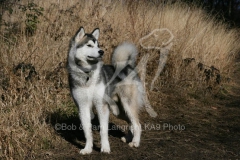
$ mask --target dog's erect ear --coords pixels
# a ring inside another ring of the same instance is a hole
[[[97,40],[99,37],[100,32],[99,28],[97,28],[93,30],[92,34]]]
[[[84,37],[85,33],[84,29],[85,28],[81,27],[80,28],[76,34],[75,37],[75,42],[77,43],[78,42]]]

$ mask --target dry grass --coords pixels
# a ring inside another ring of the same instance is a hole
[[[83,26],[87,32],[91,32],[94,28],[99,27],[101,32],[100,39],[100,44],[105,53],[104,61],[109,62],[113,49],[121,42],[127,40],[136,44],[140,53],[140,58],[146,54],[151,54],[147,67],[147,75],[146,80],[149,85],[158,65],[159,51],[153,50],[144,50],[139,44],[139,39],[148,34],[154,29],[159,28],[167,28],[174,34],[173,46],[170,51],[167,64],[156,84],[155,94],[161,94],[161,89],[169,87],[174,87],[180,90],[191,90],[188,92],[193,92],[211,87],[219,88],[216,79],[218,74],[226,78],[231,71],[234,56],[240,47],[238,43],[238,33],[233,29],[229,29],[223,24],[218,23],[212,18],[208,16],[201,10],[193,6],[189,7],[184,4],[177,3],[173,4],[154,4],[153,2],[115,1],[108,0],[96,1],[91,0],[87,1],[70,0],[68,1],[58,0],[44,1],[33,0],[33,2],[44,8],[43,15],[40,19],[36,33],[31,36],[26,36],[25,29],[25,24],[26,14],[18,9],[18,5],[15,6],[11,15],[6,12],[2,18],[11,25],[1,28],[0,41],[0,86],[1,105],[0,118],[1,122],[0,129],[0,158],[28,158],[38,154],[38,150],[54,148],[58,144],[59,138],[47,121],[50,117],[51,113],[58,111],[67,117],[75,113],[74,105],[72,105],[68,89],[65,66],[68,49],[69,41],[80,26]],[[158,40],[153,43],[157,45],[166,40],[169,35],[165,33],[161,33]],[[26,5],[28,0],[22,0],[19,4]],[[16,67],[23,62],[22,66]],[[218,70],[211,69],[212,66]],[[202,71],[199,68],[203,67]]]

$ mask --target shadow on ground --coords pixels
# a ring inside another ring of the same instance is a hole
[[[61,113],[57,112],[53,113],[48,117],[50,117],[49,122],[56,132],[59,135],[64,139],[73,145],[80,149],[84,148],[85,142],[86,141],[85,138],[81,123],[78,116],[64,117],[66,116],[61,115]],[[110,128],[114,128],[114,126],[117,126],[113,123],[109,123],[109,136],[115,137],[120,139],[121,137],[125,135],[123,131],[115,127],[116,128],[115,130],[111,130]],[[92,124],[93,136],[95,132],[98,132],[98,135],[100,135],[100,127],[99,123],[98,118],[96,115],[95,117],[91,122]],[[100,152],[100,149],[98,145],[94,144],[93,145],[93,150]]]

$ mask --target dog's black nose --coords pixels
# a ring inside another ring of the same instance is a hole
[[[104,52],[103,50],[100,50],[97,52],[101,55],[99,56],[103,56]]]

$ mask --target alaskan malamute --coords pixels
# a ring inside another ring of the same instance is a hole
[[[102,58],[105,52],[99,48],[98,40],[99,36],[99,29],[97,28],[90,34],[85,33],[84,28],[81,27],[71,41],[68,57],[68,62],[67,66],[69,75],[69,80],[70,90],[75,103],[79,110],[79,114],[86,140],[85,148],[80,151],[81,154],[88,154],[92,152],[93,143],[91,119],[95,116],[92,111],[92,107],[95,106],[97,111],[100,124],[101,146],[101,152],[110,153],[110,147],[108,137],[109,114],[111,110],[116,117],[126,120],[129,124],[129,134],[122,138],[122,141],[129,143],[129,146],[134,147],[138,147],[140,143],[141,129],[141,125],[139,122],[138,114],[145,102],[144,98],[145,94],[143,86],[139,77],[134,69],[136,58],[138,54],[136,47],[132,43],[125,42],[118,46],[115,50],[112,56],[112,65],[103,65]]]

